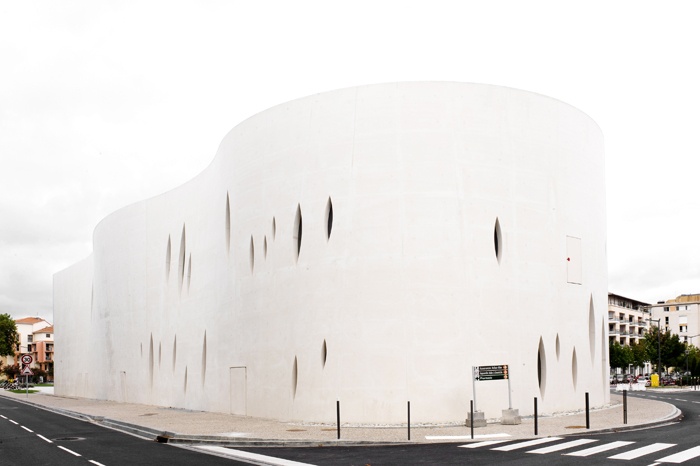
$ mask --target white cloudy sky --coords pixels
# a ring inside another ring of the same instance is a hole
[[[606,141],[610,291],[651,302],[700,291],[700,195],[700,31],[698,2],[598,1],[252,1],[0,1],[0,312],[16,316],[39,315],[52,320],[52,274],[89,255],[93,227],[112,210],[183,184],[207,166],[226,132],[249,116],[284,101],[342,87],[389,81],[438,80],[490,83],[534,91],[563,100],[588,113],[602,128]]]

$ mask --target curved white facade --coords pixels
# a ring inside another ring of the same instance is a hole
[[[455,83],[393,83],[338,90],[286,103],[251,117],[226,135],[210,167],[186,184],[163,195],[121,209],[103,220],[95,230],[92,256],[55,275],[56,394],[242,414],[286,420],[335,422],[336,400],[341,402],[343,423],[405,423],[407,401],[411,401],[413,422],[463,422],[473,397],[471,366],[509,364],[512,406],[529,415],[536,396],[542,413],[584,408],[584,393],[589,391],[592,407],[608,403],[606,312],[607,292],[604,156],[601,131],[589,117],[569,105],[541,95],[495,86]],[[491,419],[508,407],[508,383],[504,381],[475,382],[477,405]]]

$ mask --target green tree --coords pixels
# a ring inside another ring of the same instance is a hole
[[[10,356],[15,354],[16,347],[19,342],[19,337],[14,319],[8,314],[0,314],[0,356]]]
[[[614,340],[609,343],[609,350],[610,368],[627,368],[632,361],[632,353],[629,347],[620,345],[620,343]]]
[[[685,367],[685,345],[681,343],[678,335],[674,335],[669,331],[661,332],[659,345],[659,331],[658,327],[651,327],[645,336],[644,341],[647,359],[658,366],[659,354],[659,346],[660,344],[661,368],[657,368],[657,372],[671,366]]]
[[[643,366],[648,361],[649,361],[646,349],[646,345],[645,340],[640,340],[639,342],[630,346],[632,357],[631,363],[635,366],[639,367]]]

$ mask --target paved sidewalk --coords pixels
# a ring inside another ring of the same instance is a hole
[[[337,426],[286,422],[218,413],[202,412],[152,406],[56,396],[49,393],[17,394],[0,389],[0,395],[33,405],[148,438],[167,442],[234,446],[311,445],[386,443],[408,443],[407,426],[380,427],[341,426],[341,439],[337,440]],[[586,429],[585,412],[581,411],[547,416],[541,415],[538,420],[538,436],[543,437],[629,429],[641,426],[668,423],[679,419],[682,413],[671,404],[656,400],[628,397],[628,424],[623,424],[622,396],[612,392],[610,406],[590,410],[590,429]],[[411,425],[411,443],[470,441],[470,429],[464,425],[434,426]],[[534,419],[526,416],[520,425],[505,425],[490,423],[485,427],[474,429],[475,440],[503,438],[514,439],[534,437]]]

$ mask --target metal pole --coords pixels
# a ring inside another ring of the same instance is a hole
[[[623,423],[626,424],[627,424],[627,390],[623,390]]]
[[[408,439],[410,442],[411,437],[410,432],[410,423],[411,425],[410,418],[410,401],[408,401],[407,404],[407,420],[408,418],[407,425]]]
[[[474,366],[472,366],[472,375],[473,395],[473,399],[474,409],[476,409],[476,396],[475,383],[476,377],[475,375],[476,371],[476,367]],[[473,417],[472,420],[473,422]]]
[[[337,412],[337,439],[339,440],[341,436],[340,417],[340,403],[338,399],[336,404]]]
[[[587,391],[585,394],[585,400],[586,420],[586,429],[590,429],[590,425],[589,406],[589,394]]]
[[[534,435],[538,435],[538,402],[537,397],[534,397]]]
[[[508,390],[509,406],[509,410],[512,410],[511,391],[511,387],[510,374],[508,374]]]
[[[475,438],[474,437],[474,402],[472,399],[470,402],[470,425],[471,439]]]

